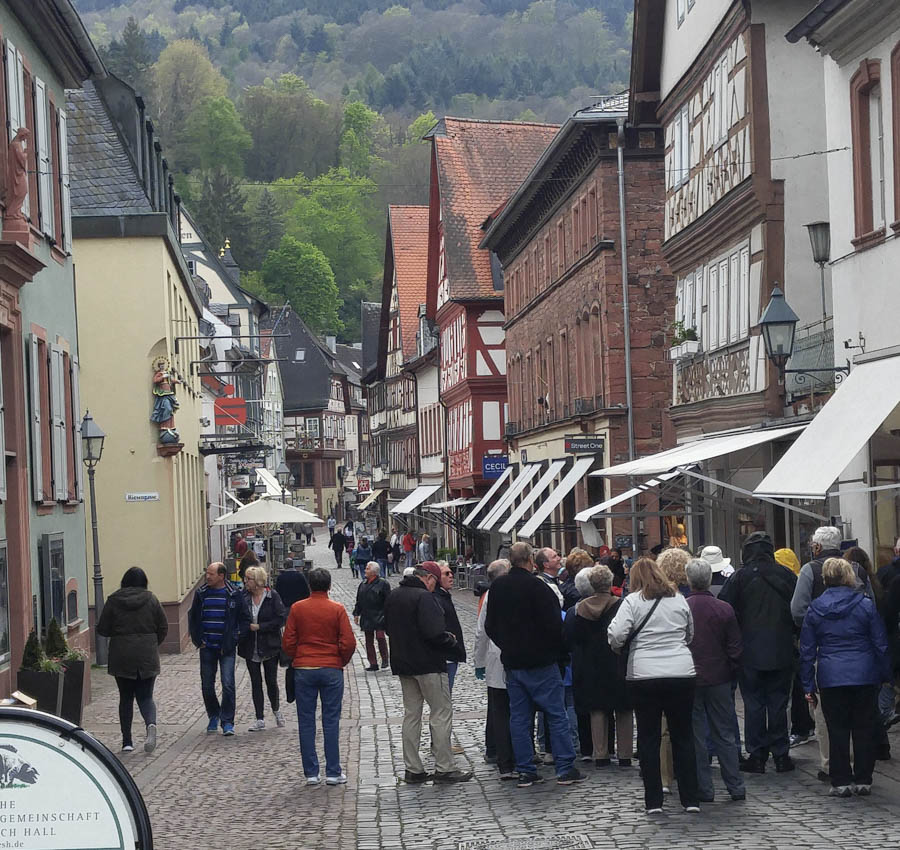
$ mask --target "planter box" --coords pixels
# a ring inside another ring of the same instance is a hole
[[[60,717],[63,696],[64,676],[63,672],[45,672],[20,669],[17,673],[17,689],[37,700],[37,709]]]
[[[85,661],[71,661],[65,663],[65,667],[60,716],[73,723],[80,726],[82,720]]]
[[[674,362],[697,354],[700,350],[700,340],[685,340],[677,345],[673,346],[669,349],[669,360]]]

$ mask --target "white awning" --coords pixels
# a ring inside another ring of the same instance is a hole
[[[608,477],[617,476],[656,476],[684,467],[693,466],[703,461],[776,440],[803,430],[805,425],[794,426],[721,434],[715,434],[679,445],[674,448],[642,458],[596,471],[591,475]]]
[[[540,470],[540,464],[528,464],[522,468],[518,477],[509,487],[486,517],[477,527],[481,530],[490,531],[512,505],[515,499],[524,488]]]
[[[370,506],[385,490],[383,489],[377,489],[368,494],[362,502],[356,506],[357,510],[364,510]]]
[[[279,498],[281,498],[283,490],[276,477],[270,472],[263,468],[257,468],[256,471],[257,482],[265,483],[267,495]]]
[[[243,503],[238,499],[234,495],[232,492],[226,489],[225,492],[226,497],[232,501],[238,508],[243,507]]]
[[[824,499],[829,489],[900,402],[900,357],[891,357],[857,365],[815,417],[806,430],[792,445],[754,491],[755,495],[787,498]]]
[[[513,466],[507,466],[503,471],[498,479],[494,483],[480,500],[476,506],[463,520],[462,525],[469,525],[474,519],[486,506],[494,495],[511,475],[513,471]]]
[[[505,534],[512,530],[516,524],[526,512],[543,494],[551,485],[560,471],[565,465],[565,460],[558,460],[550,463],[548,468],[535,485],[512,512],[510,516],[500,528],[500,532]]]
[[[480,500],[476,498],[459,498],[448,501],[436,503],[425,506],[423,510],[436,512],[437,511],[452,508],[460,507],[472,504],[478,503]]]
[[[394,507],[388,511],[392,514],[409,514],[443,486],[439,484],[437,485],[423,485],[419,486]]]
[[[536,510],[525,525],[518,532],[518,538],[530,538],[541,524],[546,520],[565,497],[587,473],[594,462],[594,457],[576,459],[572,467],[557,486],[552,490],[548,497]]]
[[[657,486],[662,483],[678,476],[680,472],[671,472],[645,482],[639,487],[630,489],[603,502],[579,512],[574,518],[578,522],[588,522],[595,516],[606,512],[617,505],[639,495],[647,490]]]

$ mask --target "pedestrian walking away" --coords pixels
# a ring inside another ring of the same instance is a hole
[[[366,565],[364,578],[357,589],[356,602],[353,612],[354,622],[363,630],[365,637],[367,658],[370,664],[366,671],[373,672],[379,670],[378,659],[375,652],[375,640],[377,639],[381,660],[381,668],[386,669],[389,664],[389,655],[385,631],[385,603],[391,591],[390,583],[380,576],[380,567],[378,563],[371,561]]]
[[[402,537],[401,542],[403,553],[403,565],[404,569],[414,566],[415,560],[416,541],[411,530],[407,530]]]
[[[855,589],[858,579],[854,566],[842,558],[827,558],[821,568],[825,591],[810,603],[802,628],[800,643],[800,672],[807,698],[811,704],[821,701],[825,723],[828,727],[831,794],[842,798],[857,794],[865,796],[871,792],[876,755],[876,733],[879,722],[877,710],[877,695],[880,684],[891,680],[891,668],[884,626],[873,602]],[[853,763],[850,758],[852,739]]]
[[[245,659],[251,682],[251,690],[256,719],[248,731],[262,731],[265,727],[263,689],[263,675],[270,704],[278,727],[286,725],[281,709],[278,682],[278,665],[282,633],[286,612],[283,602],[278,593],[268,587],[268,575],[263,567],[250,567],[245,575],[244,609],[242,613],[242,624],[237,653]]]
[[[373,559],[372,549],[368,544],[367,538],[361,537],[359,543],[351,554],[351,568],[355,577],[363,580],[366,564]]]
[[[157,742],[157,721],[156,706],[153,696],[155,682],[160,672],[159,646],[166,637],[168,626],[164,610],[155,595],[148,590],[148,579],[142,568],[135,566],[127,569],[122,578],[120,588],[107,598],[96,628],[98,634],[109,639],[107,673],[115,678],[119,694],[119,719],[122,736],[122,752],[133,751],[132,724],[134,702],[136,701],[146,728],[144,749],[148,754],[154,750]]]
[[[685,568],[691,594],[686,601],[693,617],[693,637],[689,645],[697,674],[693,711],[693,728],[699,795],[701,802],[713,802],[714,794],[707,743],[709,737],[718,760],[722,779],[732,799],[738,801],[745,799],[745,785],[739,769],[740,749],[733,732],[737,723],[732,682],[736,680],[743,648],[741,634],[733,609],[725,602],[716,598],[710,590],[713,573],[708,562],[703,558],[691,560]]]
[[[534,578],[535,565],[532,547],[523,541],[510,546],[510,571],[493,582],[487,605],[485,628],[487,635],[501,649],[501,659],[505,668],[510,708],[510,728],[520,788],[543,781],[535,766],[533,744],[533,718],[535,710],[543,711],[548,724],[558,783],[564,785],[582,781],[586,777],[574,766],[575,754],[570,733],[560,663],[565,661],[559,599],[545,582]]]
[[[196,590],[188,618],[190,635],[193,643],[199,648],[202,693],[208,718],[207,733],[215,733],[220,723],[224,736],[234,736],[235,694],[235,658],[243,608],[240,589],[226,580],[226,566],[218,561],[206,567],[205,584]],[[217,672],[221,677],[222,698],[220,703],[216,693]]]
[[[390,642],[390,661],[392,673],[400,678],[404,712],[402,731],[402,743],[406,782],[416,784],[432,779],[437,783],[467,782],[473,774],[457,770],[451,747],[452,704],[446,668],[447,658],[455,652],[456,638],[446,627],[442,607],[432,594],[438,582],[436,576],[427,570],[415,567],[412,575],[404,576],[399,585],[389,596],[385,605],[385,623]],[[419,753],[423,706],[426,702],[429,707],[429,722],[436,769],[433,775],[426,772]]]
[[[337,569],[341,569],[344,552],[346,548],[346,538],[341,530],[336,530],[332,535],[329,541],[328,547],[333,550]]]
[[[302,525],[302,531],[305,536],[307,546],[316,541],[312,524],[308,522],[304,522]]]
[[[346,784],[347,779],[342,769],[339,744],[339,725],[343,699],[344,683],[343,669],[349,662],[356,648],[356,642],[346,610],[342,605],[327,598],[331,583],[331,574],[321,567],[309,571],[310,597],[293,605],[288,616],[282,640],[282,649],[292,660],[302,765],[307,785],[318,785],[320,781],[320,765],[316,749],[316,709],[320,698],[322,706],[322,725],[326,766],[326,785]]]
[[[389,563],[391,556],[391,546],[387,539],[386,532],[382,529],[378,534],[377,538],[372,544],[372,559],[377,562],[380,568],[380,573],[381,577],[386,579],[388,575]]]
[[[632,567],[629,574],[631,591],[623,600],[608,629],[609,645],[615,651],[627,650],[627,677],[637,722],[641,770],[645,793],[645,807],[648,814],[661,813],[663,804],[663,788],[660,771],[661,718],[665,715],[671,739],[675,775],[681,804],[688,813],[699,813],[699,805],[692,717],[696,673],[689,645],[693,637],[693,620],[687,602],[657,563],[648,558],[640,558]]]

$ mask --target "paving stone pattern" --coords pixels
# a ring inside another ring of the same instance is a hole
[[[683,814],[675,797],[667,797],[664,815],[645,816],[638,769],[585,767],[590,778],[579,786],[557,787],[550,768],[543,770],[549,782],[523,790],[498,780],[495,768],[483,762],[484,687],[469,664],[461,665],[454,689],[454,739],[464,750],[457,763],[476,775],[468,784],[449,786],[407,786],[396,779],[403,774],[401,739],[402,703],[399,682],[389,672],[367,673],[362,634],[356,656],[347,669],[341,732],[341,752],[348,785],[308,787],[303,784],[294,705],[286,706],[287,728],[277,729],[269,712],[264,733],[246,732],[254,717],[245,663],[237,659],[237,736],[207,735],[196,652],[165,657],[156,690],[159,720],[159,746],[152,755],[143,754],[136,721],[135,752],[121,757],[142,790],[151,815],[157,850],[236,850],[318,848],[325,850],[456,850],[461,847],[607,847],[635,850],[642,848],[788,848],[792,850],[843,847],[865,850],[896,846],[900,808],[900,733],[890,734],[899,761],[879,763],[871,798],[829,799],[826,786],[816,780],[818,750],[814,742],[792,750],[799,767],[793,774],[747,776],[747,802],[730,803],[718,776],[714,777],[723,801],[705,805],[700,816]],[[117,752],[121,743],[117,720],[117,694],[112,678],[95,670],[93,701],[86,711],[84,727]],[[456,606],[471,649],[476,613],[475,599],[470,592],[455,592]],[[357,584],[347,567],[335,572],[332,596],[351,610]],[[307,549],[316,563],[333,569],[334,562],[323,542]],[[423,727],[423,757],[428,768],[427,727]]]

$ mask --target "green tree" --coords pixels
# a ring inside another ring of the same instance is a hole
[[[234,105],[230,99],[224,96],[206,97],[188,119],[181,148],[181,164],[185,168],[199,168],[205,171],[219,166],[233,176],[242,176],[244,167],[243,156],[252,146],[251,136],[245,129]]]
[[[352,102],[347,104],[344,110],[340,150],[340,164],[354,176],[368,176],[373,166],[379,159],[378,150],[384,145],[386,133],[383,120],[379,114],[360,102]]]
[[[268,253],[277,247],[285,231],[283,213],[279,206],[273,193],[264,187],[253,204],[248,224],[246,240],[239,249],[235,246],[235,258],[242,269],[253,270],[260,270]]]
[[[170,156],[180,168],[178,152],[190,116],[199,109],[206,99],[225,96],[227,85],[225,79],[212,63],[206,48],[194,41],[178,40],[167,46],[154,67],[156,99],[157,131]]]
[[[418,116],[407,128],[407,137],[405,145],[415,145],[424,143],[423,137],[433,129],[437,122],[435,114],[430,110]]]
[[[266,289],[270,292],[284,295],[292,307],[314,332],[338,331],[342,329],[342,324],[338,316],[340,297],[333,272],[324,253],[315,246],[286,235],[282,239],[277,249],[269,253],[263,265],[262,281]]]
[[[226,239],[230,240],[235,246],[242,244],[246,238],[245,202],[237,181],[222,168],[215,168],[202,175],[202,187],[199,199],[196,203],[195,214],[199,228],[210,245],[217,250],[224,246]]]
[[[151,70],[154,59],[148,38],[132,15],[128,19],[119,39],[112,41],[107,49],[102,52],[103,59],[111,71],[128,84],[139,94],[152,99],[153,93],[153,77]]]

